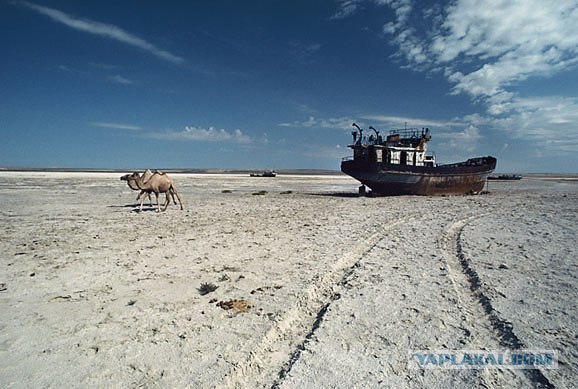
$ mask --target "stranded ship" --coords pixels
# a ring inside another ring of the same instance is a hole
[[[433,154],[427,154],[427,142],[432,138],[428,129],[407,128],[398,130],[393,130],[384,138],[374,127],[369,127],[373,132],[369,137],[363,134],[363,130],[354,123],[356,130],[352,132],[353,144],[348,146],[353,150],[353,156],[344,158],[341,164],[341,171],[361,182],[360,194],[365,193],[365,187],[370,188],[374,193],[384,195],[444,195],[477,194],[483,190],[486,180],[495,168],[497,160],[491,156],[473,158],[457,163],[438,165]]]

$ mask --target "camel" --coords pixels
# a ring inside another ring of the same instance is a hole
[[[176,188],[174,181],[167,174],[156,171],[145,183],[137,172],[128,177],[133,180],[139,189],[154,192],[157,199],[157,205],[158,209],[157,212],[160,212],[160,204],[158,198],[160,193],[166,193],[166,198],[163,211],[165,212],[170,202],[169,193],[171,196],[176,195],[180,205],[181,211],[183,208],[182,202]],[[142,210],[142,201],[141,203],[141,212]]]
[[[119,180],[127,181],[127,185],[134,190],[140,190],[139,196],[137,196],[136,201],[141,200],[141,211],[144,201],[145,197],[148,197],[151,208],[152,206],[152,202],[150,194],[153,190],[141,190],[138,187],[134,179],[135,173],[131,174],[127,174],[122,176]],[[144,173],[140,175],[142,181],[145,183],[152,177],[153,173],[149,168]],[[174,193],[171,191],[167,192],[165,196],[171,196],[175,205],[177,204]],[[161,171],[157,170],[155,172],[163,174]],[[157,207],[158,205],[158,197],[157,200]]]

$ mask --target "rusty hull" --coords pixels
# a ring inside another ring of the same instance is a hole
[[[341,167],[342,171],[356,179],[376,193],[384,195],[450,195],[473,194],[482,192],[487,178],[495,168],[497,160],[493,157],[472,158],[462,163],[432,167],[426,167],[363,162],[352,160],[343,161]]]

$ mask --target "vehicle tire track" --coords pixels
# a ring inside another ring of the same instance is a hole
[[[259,344],[249,355],[245,360],[234,364],[230,373],[222,384],[217,386],[221,388],[261,387],[269,386],[276,387],[282,384],[285,377],[290,371],[293,365],[299,360],[301,353],[320,325],[331,303],[340,298],[340,293],[336,290],[355,270],[365,255],[369,251],[385,237],[386,232],[399,225],[414,219],[413,214],[388,223],[360,243],[334,263],[327,272],[317,277],[302,294],[290,309],[286,311],[282,318],[274,323],[261,340]]]
[[[484,214],[470,216],[455,222],[446,228],[441,239],[441,244],[450,279],[454,288],[461,310],[466,314],[463,318],[473,329],[465,332],[469,334],[476,333],[486,342],[492,340],[497,342],[499,346],[514,350],[526,348],[523,341],[515,334],[513,324],[502,317],[494,308],[491,300],[485,292],[483,284],[471,262],[465,255],[462,248],[462,234],[466,225],[474,220],[486,216]],[[509,372],[529,381],[534,386],[542,388],[552,388],[556,387],[537,369],[520,370]],[[503,380],[499,376],[506,373],[494,369],[494,379]],[[483,347],[491,347],[491,344],[482,344]]]

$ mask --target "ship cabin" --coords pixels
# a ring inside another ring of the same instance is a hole
[[[432,167],[436,166],[435,157],[433,154],[427,154],[427,143],[431,138],[428,128],[419,129],[415,128],[392,130],[385,139],[372,127],[368,127],[375,132],[368,137],[363,134],[363,130],[356,125],[353,125],[359,130],[352,133],[354,143],[348,146],[353,149],[353,160],[357,162],[374,163],[382,163],[400,165],[428,167]]]

